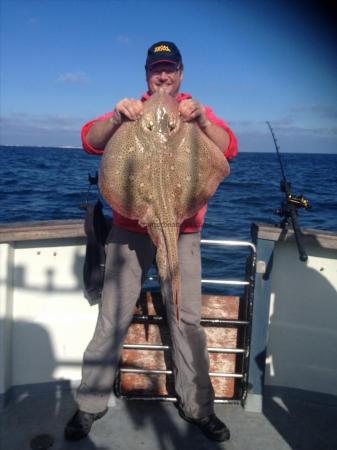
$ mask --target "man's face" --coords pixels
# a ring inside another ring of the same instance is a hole
[[[183,73],[182,69],[177,69],[175,64],[165,63],[158,63],[150,67],[147,71],[147,78],[148,88],[151,94],[158,91],[162,87],[166,93],[172,96],[176,96],[179,91],[181,82],[183,78]]]

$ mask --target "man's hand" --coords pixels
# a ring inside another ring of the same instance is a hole
[[[205,107],[199,102],[193,99],[187,99],[181,101],[179,105],[179,112],[181,116],[183,121],[189,122],[195,120],[201,129],[218,147],[224,154],[227,149],[230,142],[230,138],[228,134],[224,129],[217,125],[211,122],[207,117],[205,111]]]
[[[143,113],[143,103],[139,100],[125,98],[117,103],[112,116],[103,121],[97,121],[91,128],[88,133],[87,138],[89,144],[98,149],[104,149],[109,140],[123,122],[125,120],[129,120],[136,121]]]
[[[140,118],[143,113],[143,104],[140,100],[125,98],[118,102],[115,108],[114,113],[115,122],[121,124],[125,117],[130,120],[134,121]]]
[[[200,127],[200,128],[204,129],[210,123],[206,116],[204,106],[199,102],[193,99],[187,99],[181,101],[179,105],[179,112],[181,116],[184,121],[189,122],[195,119]]]

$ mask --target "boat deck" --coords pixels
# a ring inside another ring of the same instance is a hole
[[[11,401],[6,409],[2,411],[2,424],[1,448],[5,450],[29,450],[31,439],[40,434],[50,434],[54,440],[51,450],[117,450],[121,449],[168,450],[208,450],[224,448],[228,450],[285,450],[289,449],[302,450],[337,450],[337,407],[316,404],[292,399],[284,401],[278,398],[268,398],[264,400],[263,413],[246,412],[240,405],[216,404],[216,413],[231,429],[231,441],[221,444],[210,441],[195,426],[184,421],[180,418],[173,403],[136,401],[117,399],[104,417],[95,423],[89,437],[77,442],[66,442],[63,437],[64,425],[76,408],[72,392],[58,392],[39,394],[27,392],[15,401]],[[48,447],[34,447],[42,450]]]
[[[82,275],[85,247],[83,221],[54,221],[14,227],[4,227],[0,230],[1,262],[0,379],[0,408],[9,395],[13,396],[6,408],[1,411],[0,450],[28,450],[32,448],[58,450],[139,450],[208,450],[217,449],[240,450],[337,450],[337,403],[336,380],[337,361],[336,304],[337,280],[336,276],[337,234],[323,232],[307,231],[305,243],[309,258],[307,265],[299,260],[294,236],[272,226],[256,225],[258,270],[255,279],[252,335],[250,339],[248,380],[249,396],[257,408],[263,400],[262,413],[249,412],[238,405],[216,404],[216,413],[230,428],[232,437],[229,442],[220,444],[207,440],[197,427],[181,420],[173,403],[156,401],[135,401],[118,399],[112,403],[107,415],[95,423],[89,436],[78,442],[65,442],[63,435],[64,426],[76,409],[73,389],[80,380],[80,368],[85,344],[91,339],[97,316],[97,305],[91,307],[83,297]],[[50,435],[53,439],[53,446],[31,445],[32,439],[39,435]],[[210,346],[234,349],[224,338],[217,344],[210,342]],[[270,395],[262,400],[262,392]]]

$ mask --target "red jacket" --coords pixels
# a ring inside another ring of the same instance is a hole
[[[215,124],[223,128],[230,136],[230,144],[224,155],[228,160],[232,160],[238,153],[238,143],[234,134],[225,122],[216,116],[210,107],[206,107],[206,115],[209,120]],[[198,213],[183,222],[180,228],[181,233],[191,233],[201,231],[207,210],[207,205],[205,205]],[[98,121],[105,120],[113,116],[113,112],[110,112],[86,123],[82,129],[81,135],[83,147],[88,153],[101,156],[104,150],[98,149],[90,145],[87,140],[87,135],[91,127]],[[114,223],[118,226],[134,232],[147,233],[146,227],[142,227],[139,225],[137,220],[131,220],[121,215],[116,211],[113,211]],[[192,95],[182,93],[177,96],[178,103],[183,100],[192,98]],[[151,96],[147,92],[140,100],[144,102]]]

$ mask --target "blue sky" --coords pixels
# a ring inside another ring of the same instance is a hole
[[[161,39],[174,41],[181,50],[185,66],[185,76],[181,90],[190,93],[204,104],[212,106],[216,114],[226,120],[238,136],[241,151],[274,151],[273,142],[265,121],[272,122],[282,152],[308,152],[337,153],[337,33],[333,26],[336,18],[325,2],[220,0],[198,1],[179,1],[49,0],[1,0],[1,100],[1,145],[80,146],[80,129],[85,122],[112,109],[119,99],[126,97],[138,98],[146,89],[144,66],[147,48],[153,43]]]

